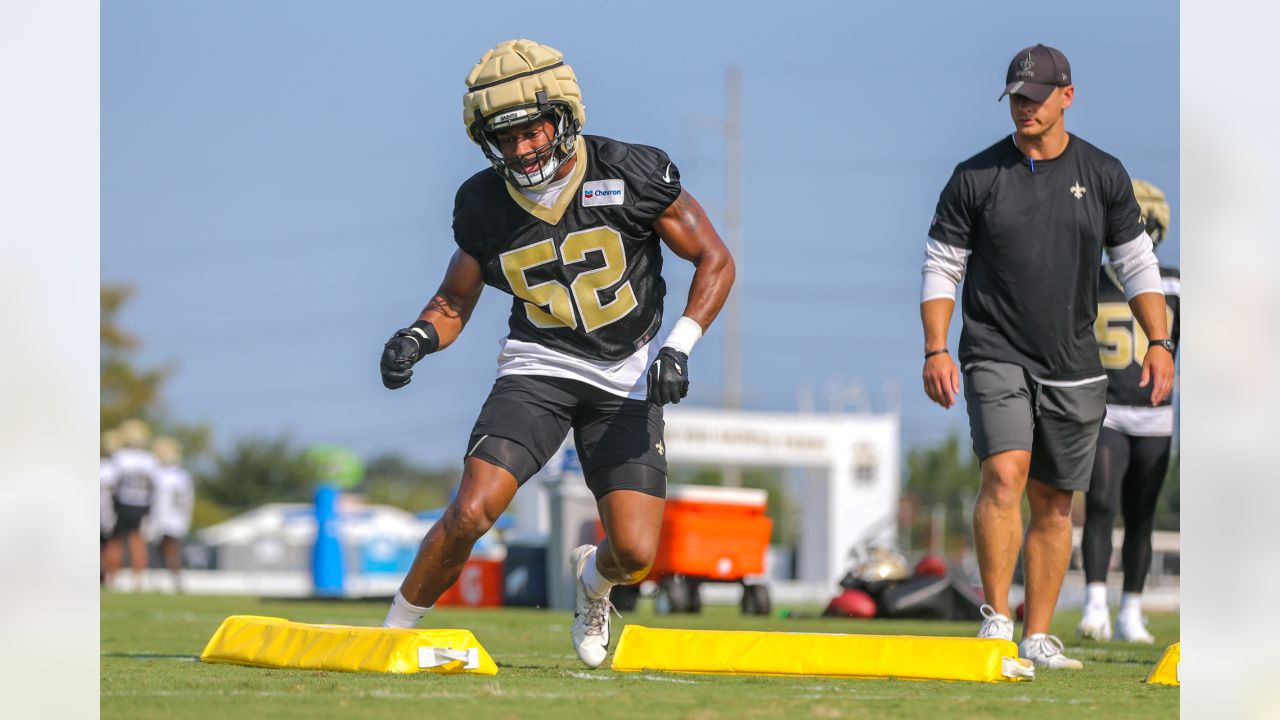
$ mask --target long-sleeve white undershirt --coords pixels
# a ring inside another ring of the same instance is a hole
[[[1107,249],[1108,256],[1125,291],[1126,300],[1147,292],[1163,292],[1158,263],[1150,237],[1144,232],[1130,241]],[[921,303],[942,298],[955,299],[957,289],[964,276],[971,251],[928,238],[926,243],[922,270]]]

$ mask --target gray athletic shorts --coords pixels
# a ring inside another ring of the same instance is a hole
[[[1029,450],[1031,454],[1030,477],[1060,489],[1088,491],[1097,439],[1106,410],[1106,380],[1069,387],[1045,385],[1036,381],[1019,365],[990,361],[978,361],[964,368],[964,390],[974,450],[980,459],[1009,450]]]

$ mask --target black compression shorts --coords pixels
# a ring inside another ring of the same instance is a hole
[[[598,499],[613,489],[633,489],[665,497],[666,460],[663,439],[664,426],[661,407],[638,399],[623,398],[577,380],[538,376],[510,375],[498,378],[480,413],[468,443],[467,457],[475,456],[509,470],[521,485],[554,455],[570,429],[574,431],[575,443],[583,471]],[[655,488],[651,473],[618,473],[613,467],[637,463],[655,469],[664,479],[662,489]],[[508,443],[490,442],[489,438],[504,438],[519,447],[513,449]]]

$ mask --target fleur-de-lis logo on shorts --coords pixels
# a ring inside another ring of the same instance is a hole
[[[1081,199],[1086,192],[1086,188],[1080,185],[1077,181],[1069,190],[1077,199]]]
[[[665,450],[663,442],[659,441],[655,446],[656,450],[658,451],[659,455],[665,455]]]

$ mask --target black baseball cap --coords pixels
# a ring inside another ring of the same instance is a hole
[[[1040,44],[1020,50],[1010,63],[1006,76],[1006,88],[997,100],[1002,99],[1007,95],[1018,94],[1037,102],[1043,102],[1053,91],[1055,87],[1072,85],[1070,67],[1066,58],[1059,50]]]

